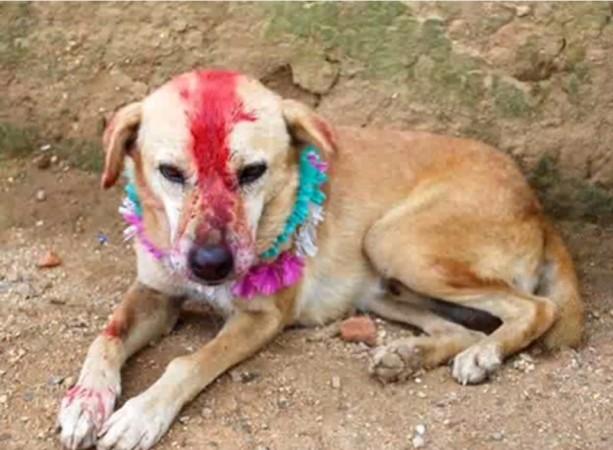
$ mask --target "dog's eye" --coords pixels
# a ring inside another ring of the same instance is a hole
[[[255,163],[246,166],[240,170],[238,177],[239,185],[246,185],[254,182],[258,179],[265,173],[267,169],[267,165],[264,163]]]
[[[174,166],[166,164],[162,164],[159,166],[159,170],[163,177],[170,181],[174,183],[181,184],[181,185],[185,183],[185,179],[184,175],[181,170]]]

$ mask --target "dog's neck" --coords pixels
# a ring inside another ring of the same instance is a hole
[[[310,146],[301,151],[299,165],[299,182],[290,214],[286,219],[283,228],[267,249],[260,254],[260,261],[249,269],[247,273],[232,285],[231,292],[237,297],[249,299],[259,295],[269,296],[298,282],[302,277],[305,257],[313,257],[317,253],[316,238],[317,225],[323,220],[323,204],[326,199],[321,187],[327,180],[327,163],[321,159],[319,150]],[[120,212],[128,224],[125,234],[127,238],[136,237],[139,244],[154,258],[159,261],[167,261],[172,268],[172,262],[169,253],[157,247],[146,235],[143,220],[143,213],[137,190],[129,172],[128,183],[125,189],[126,196],[120,208]]]

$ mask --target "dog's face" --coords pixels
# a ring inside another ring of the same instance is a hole
[[[129,105],[120,110],[110,123],[105,133],[106,163],[102,186],[107,187],[113,185],[121,171],[125,154],[131,156],[148,235],[157,245],[168,250],[176,269],[191,280],[210,285],[220,284],[244,274],[256,260],[258,228],[268,204],[287,187],[291,187],[297,156],[291,137],[318,145],[324,152],[331,153],[334,145],[332,131],[324,121],[303,105],[282,99],[256,81],[235,73],[216,71],[201,71],[181,75],[155,91],[142,102]]]

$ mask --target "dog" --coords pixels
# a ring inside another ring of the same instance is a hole
[[[64,448],[149,449],[164,435],[182,407],[225,371],[257,352],[290,324],[322,325],[357,309],[418,328],[423,333],[376,348],[369,370],[382,381],[404,380],[414,372],[452,362],[452,376],[462,385],[482,382],[498,369],[504,359],[537,341],[551,349],[579,345],[582,339],[583,307],[573,263],[559,234],[545,217],[537,199],[514,162],[503,153],[477,141],[416,132],[337,127],[301,103],[281,97],[250,77],[232,72],[210,70],[181,74],[138,102],[122,107],[104,132],[105,164],[101,186],[111,188],[125,170],[130,174],[133,189],[124,212],[136,240],[137,278],[89,350],[77,382],[62,400],[58,419]],[[227,318],[219,334],[195,353],[174,359],[154,385],[113,412],[120,390],[120,369],[126,360],[145,345],[173,329],[184,299],[204,300]],[[498,322],[483,333],[473,322],[490,317]]]

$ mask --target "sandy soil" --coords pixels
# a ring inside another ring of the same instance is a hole
[[[422,432],[424,449],[613,449],[611,419],[613,368],[613,259],[613,227],[582,222],[561,223],[577,261],[589,309],[587,343],[582,349],[544,356],[535,348],[509,361],[494,379],[481,386],[461,387],[452,380],[445,366],[405,383],[384,386],[368,376],[367,367],[371,349],[361,344],[349,344],[335,338],[312,340],[316,330],[290,329],[255,357],[236,368],[233,376],[223,375],[185,409],[158,449],[404,449],[422,446],[416,429]],[[134,275],[132,249],[121,241],[122,224],[116,212],[121,192],[101,193],[96,176],[67,166],[61,159],[42,171],[27,159],[2,162],[0,181],[0,422],[0,448],[8,450],[60,449],[53,427],[60,397],[75,379],[88,346]],[[177,329],[158,345],[145,349],[129,362],[124,372],[123,402],[152,384],[173,357],[193,350],[211,338],[221,324],[219,319],[193,309],[185,313]],[[411,332],[403,327],[377,321],[380,343]],[[37,258],[51,248],[64,260],[61,266],[51,269],[36,269]]]

